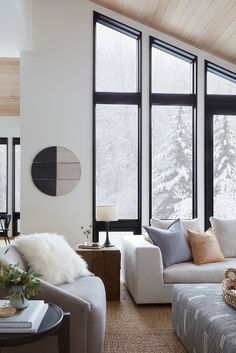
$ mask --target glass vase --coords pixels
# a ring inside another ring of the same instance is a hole
[[[14,286],[10,289],[9,294],[9,300],[11,307],[13,307],[17,309],[22,309],[26,308],[29,304],[29,300],[25,298],[24,292],[25,290],[25,286]]]

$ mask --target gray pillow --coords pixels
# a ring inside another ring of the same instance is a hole
[[[191,251],[182,226],[180,220],[178,219],[169,226],[167,230],[157,228],[148,226],[144,226],[144,227],[151,239],[154,245],[157,245],[160,249],[162,253],[163,263],[164,267],[174,264],[184,262],[191,261],[192,259]]]

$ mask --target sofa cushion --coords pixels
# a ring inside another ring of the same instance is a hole
[[[180,220],[176,220],[175,222],[171,224],[169,228],[166,230],[153,227],[144,227],[148,233],[154,245],[158,246],[161,250],[163,261],[164,266],[169,266],[169,265],[181,262],[188,261],[192,259],[191,253],[188,242],[185,236]]]
[[[210,229],[203,233],[193,232],[189,230],[187,232],[193,259],[194,264],[198,265],[202,264],[209,263],[224,261],[224,257],[220,248],[219,243],[216,237],[213,232]]]
[[[164,269],[164,282],[167,283],[217,283],[221,282],[224,278],[224,274],[226,270],[230,267],[236,267],[236,258],[227,258],[224,262],[212,263],[200,265],[196,265],[191,262],[176,264],[170,266]]]
[[[191,230],[192,231],[201,232],[199,221],[196,217],[195,219],[185,220],[180,220],[186,235],[187,235],[187,229]],[[162,229],[166,229],[175,221],[173,220],[164,220],[157,218],[152,218],[151,221],[151,226],[154,227]]]
[[[78,297],[83,299],[90,304],[90,309],[93,307],[99,306],[100,301],[102,301],[103,305],[105,295],[104,290],[105,292],[104,286],[102,281],[99,277],[93,276],[89,276],[85,277],[77,277],[73,283],[65,283],[58,286],[60,288]],[[96,292],[96,295],[93,294]]]
[[[42,279],[52,284],[57,285],[67,282],[73,282],[76,277],[92,275],[87,268],[87,264],[69,245],[63,236],[47,233],[41,233],[43,234],[23,235],[18,237],[13,243],[23,256],[27,263],[32,269],[33,271],[42,275]]]
[[[222,219],[215,217],[210,217],[210,221],[212,226],[213,231],[215,234],[219,242],[222,251],[225,257],[236,257],[236,219]]]

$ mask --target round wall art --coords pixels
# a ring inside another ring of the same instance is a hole
[[[40,151],[35,157],[32,164],[31,172],[33,181],[36,187],[42,192],[48,195],[52,196],[56,196],[65,194],[73,190],[79,181],[81,177],[81,167],[80,162],[74,153],[67,149],[62,147],[55,146],[51,146]]]

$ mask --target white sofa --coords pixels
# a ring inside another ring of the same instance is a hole
[[[137,304],[160,303],[171,303],[172,297],[172,289],[174,284],[209,283],[218,283],[223,280],[225,270],[230,267],[236,267],[236,258],[226,258],[224,262],[213,263],[201,265],[195,265],[191,262],[180,263],[163,268],[162,256],[159,247],[155,246],[146,240],[143,235],[124,235],[122,239],[122,268],[123,278],[132,296]]]

